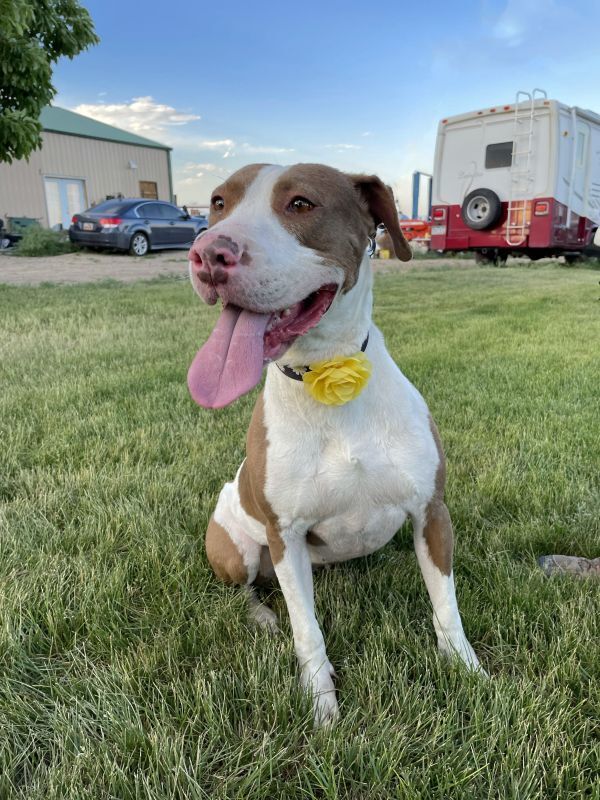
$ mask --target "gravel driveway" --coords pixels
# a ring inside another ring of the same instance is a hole
[[[82,251],[64,255],[48,257],[16,257],[8,251],[0,251],[0,284],[36,286],[47,282],[63,284],[89,283],[109,279],[127,283],[164,276],[187,277],[187,252],[183,250],[163,251],[140,258],[118,253],[104,253]],[[437,267],[473,268],[475,264],[474,260],[457,258],[447,259],[417,259],[407,264],[396,260],[372,260],[375,271],[385,272]]]

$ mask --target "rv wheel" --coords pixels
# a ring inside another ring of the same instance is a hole
[[[507,262],[508,254],[497,250],[486,250],[483,252],[475,252],[475,263],[482,266],[488,266],[505,267]]]
[[[565,253],[564,256],[565,263],[569,266],[583,261],[584,260],[583,256],[579,253]]]
[[[464,200],[461,209],[461,216],[466,225],[475,230],[484,230],[493,227],[499,220],[502,212],[502,208],[500,200],[496,193],[488,189],[478,189],[469,193]]]

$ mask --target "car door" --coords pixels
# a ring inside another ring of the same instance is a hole
[[[151,246],[164,246],[169,244],[169,232],[168,221],[163,217],[162,210],[160,203],[149,202],[141,204],[137,209],[137,215],[144,223],[145,228],[149,230]]]
[[[174,246],[185,246],[190,245],[195,237],[196,224],[179,208],[171,204],[163,203],[161,206],[161,212],[165,220],[168,231],[167,235],[170,244]]]

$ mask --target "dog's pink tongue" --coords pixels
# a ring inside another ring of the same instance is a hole
[[[229,404],[255,387],[261,378],[264,358],[264,334],[270,315],[251,312],[229,304],[223,310],[208,340],[196,355],[188,371],[188,387],[195,402],[206,408],[220,408]]]

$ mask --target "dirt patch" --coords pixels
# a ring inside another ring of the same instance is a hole
[[[187,251],[183,250],[165,251],[140,258],[118,253],[88,252],[84,251],[63,255],[41,258],[16,257],[8,252],[0,253],[0,284],[37,286],[43,283],[74,284],[96,282],[109,279],[127,283],[164,276],[187,277],[188,272]],[[416,269],[475,267],[475,262],[469,259],[445,258],[424,259],[420,258],[407,263],[395,259],[387,260],[373,259],[372,264],[375,272],[404,272]]]
[[[47,282],[63,284],[91,283],[109,279],[127,283],[155,278],[161,276],[173,276],[186,277],[188,266],[186,250],[173,250],[162,252],[139,258],[119,253],[85,252],[85,251],[50,257],[19,257],[5,253],[0,254],[0,284],[23,285],[35,286]]]

